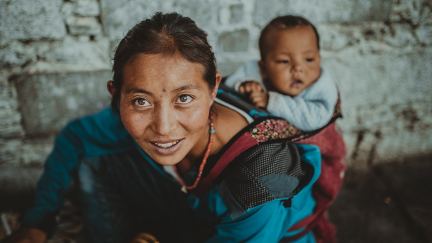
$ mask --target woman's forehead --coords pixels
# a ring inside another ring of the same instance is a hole
[[[202,64],[189,61],[178,52],[173,53],[159,53],[155,54],[141,53],[135,55],[126,63],[124,68],[131,67],[135,67],[143,65],[150,66],[157,66],[159,70],[165,66],[172,65],[180,67],[185,67],[190,68],[191,66],[195,66],[200,69],[204,70],[204,66]],[[163,63],[165,65],[158,66]]]
[[[153,90],[164,91],[169,91],[207,86],[207,83],[204,79],[204,67],[200,64],[191,62],[187,60],[180,55],[152,54],[138,54],[125,65],[123,75],[123,84],[126,89],[144,89],[149,91]]]

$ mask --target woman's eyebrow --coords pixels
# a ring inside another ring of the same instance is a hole
[[[135,93],[142,93],[150,95],[153,95],[153,93],[142,88],[134,87],[128,87],[130,88],[126,88],[125,92],[126,94]],[[178,92],[186,90],[195,89],[200,89],[199,86],[191,84],[187,84],[189,85],[186,85],[176,88],[169,92]]]
[[[185,85],[177,88],[171,91],[172,92],[177,92],[186,90],[195,89],[200,89],[199,86],[191,84],[187,84],[189,85]]]
[[[141,88],[134,87],[130,87],[131,88],[127,88],[125,91],[126,94],[135,93],[143,93],[151,95],[153,94],[149,91],[145,90]]]

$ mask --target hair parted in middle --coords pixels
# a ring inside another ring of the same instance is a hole
[[[173,54],[178,53],[187,60],[194,63],[202,64],[204,68],[204,78],[211,89],[215,86],[216,68],[216,63],[215,56],[208,42],[206,32],[199,28],[193,20],[188,17],[185,17],[177,13],[169,13],[165,14],[158,12],[150,18],[140,22],[130,29],[126,35],[120,42],[115,53],[113,63],[113,82],[116,92],[113,96],[112,101],[112,107],[117,109],[122,83],[124,66],[137,54]]]

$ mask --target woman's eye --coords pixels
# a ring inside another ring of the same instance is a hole
[[[146,99],[142,98],[137,98],[133,100],[134,105],[141,107],[145,107],[150,106],[150,104]]]
[[[192,96],[188,95],[180,95],[177,100],[177,103],[185,104],[189,103],[193,100]]]

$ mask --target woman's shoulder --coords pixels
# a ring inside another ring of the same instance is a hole
[[[285,119],[273,116],[264,111],[260,111],[255,109],[247,110],[242,109],[230,104],[228,105],[223,103],[215,105],[214,113],[216,113],[215,120],[215,125],[218,142],[219,142],[224,146],[232,141],[231,140],[245,133],[249,133],[257,142],[261,142],[264,140],[280,138],[289,139],[290,141],[302,135],[300,130],[296,128]]]
[[[240,114],[236,111],[227,107],[220,105],[216,105],[215,108],[216,115],[215,120],[216,135],[219,143],[223,146],[229,142],[233,137],[249,125],[249,122]]]
[[[244,139],[251,141],[254,144],[259,144],[268,141],[278,139],[285,139],[292,142],[302,138],[306,135],[300,130],[295,127],[283,118],[275,117],[270,115],[266,116],[252,118],[251,116],[246,117],[247,113],[243,114],[235,109],[221,105],[216,105],[215,110],[216,114],[215,124],[218,148],[217,150],[226,149],[233,143],[241,144]]]

